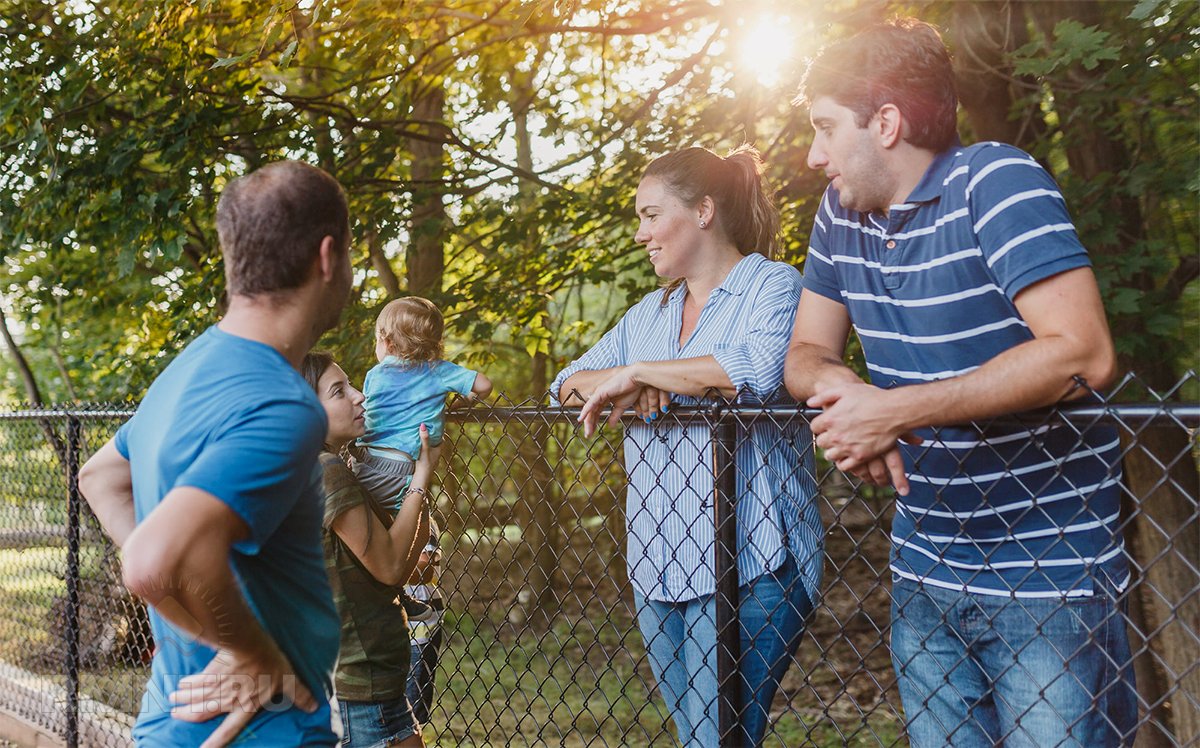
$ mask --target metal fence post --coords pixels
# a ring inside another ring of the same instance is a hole
[[[65,615],[66,725],[66,745],[70,748],[77,748],[79,740],[78,727],[79,687],[79,626],[80,536],[81,532],[80,511],[81,496],[78,483],[81,424],[77,418],[71,416],[68,420],[67,459],[68,497],[67,512],[67,531],[68,537],[66,583],[67,589],[67,603]]]
[[[713,501],[714,517],[715,624],[717,633],[718,726],[721,748],[735,748],[742,744],[740,726],[741,692],[738,668],[740,657],[740,635],[738,619],[739,585],[737,562],[736,489],[736,433],[735,416],[719,408],[714,411],[715,421],[712,426],[712,445],[714,485]]]

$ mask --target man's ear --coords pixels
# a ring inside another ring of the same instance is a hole
[[[904,119],[902,113],[894,104],[889,103],[883,105],[877,112],[872,124],[875,128],[881,146],[885,148],[891,148],[902,142]]]
[[[325,236],[322,241],[320,246],[317,260],[320,277],[326,282],[331,282],[336,274],[340,258],[335,239],[331,236]]]

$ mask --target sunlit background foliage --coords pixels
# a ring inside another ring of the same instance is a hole
[[[356,378],[372,363],[370,330],[378,306],[397,294],[418,293],[441,303],[450,321],[449,356],[490,371],[502,392],[515,399],[542,393],[557,367],[580,352],[656,282],[633,236],[632,198],[642,166],[653,156],[693,143],[724,151],[749,141],[763,152],[783,210],[785,259],[801,264],[823,177],[804,166],[811,134],[805,109],[791,106],[807,58],[825,41],[892,14],[915,14],[941,27],[960,67],[963,140],[1003,139],[1030,150],[1055,173],[1095,262],[1125,366],[1163,383],[1197,364],[1200,168],[1197,49],[1200,5],[1190,0],[1123,2],[974,2],[610,0],[359,0],[142,2],[135,0],[36,2],[0,0],[0,306],[9,347],[4,358],[3,397],[9,401],[135,400],[169,359],[219,315],[224,284],[212,216],[225,181],[276,158],[299,158],[325,167],[347,187],[354,219],[355,299],[326,341]]]

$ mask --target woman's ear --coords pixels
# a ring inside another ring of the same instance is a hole
[[[712,225],[715,219],[715,203],[711,196],[705,195],[701,200],[697,209],[697,217],[700,228],[706,228]]]

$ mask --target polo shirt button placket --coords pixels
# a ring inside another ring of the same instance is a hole
[[[892,265],[896,264],[895,251],[898,246],[898,242],[894,238],[889,238],[884,242],[885,252],[885,265]],[[884,287],[889,290],[897,289],[900,285],[901,277],[899,273],[892,272],[883,274],[884,283]]]

